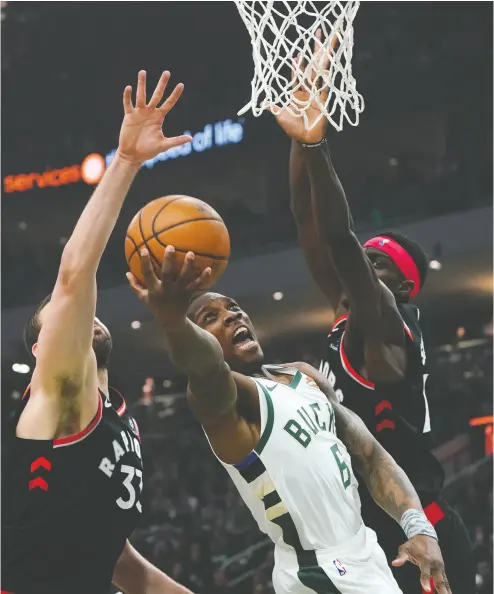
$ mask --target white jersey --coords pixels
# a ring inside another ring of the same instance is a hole
[[[333,548],[349,541],[363,528],[357,482],[352,470],[350,457],[346,448],[336,435],[334,409],[313,380],[294,368],[270,366],[270,372],[293,376],[292,382],[288,385],[258,377],[252,378],[258,387],[261,417],[261,437],[254,451],[242,463],[235,465],[224,465],[262,531],[268,535],[276,545],[302,551]]]

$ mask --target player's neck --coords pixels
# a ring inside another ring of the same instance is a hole
[[[104,394],[108,395],[109,391],[108,378],[108,370],[103,368],[102,369],[98,369],[98,380],[99,388]]]

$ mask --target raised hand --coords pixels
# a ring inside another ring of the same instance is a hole
[[[321,29],[316,32],[314,44],[313,57],[305,67],[301,76],[302,59],[300,55],[294,63],[292,73],[292,95],[291,102],[292,112],[298,106],[307,105],[310,99],[310,93],[306,89],[312,85],[321,72],[327,73],[331,58],[338,41],[337,35],[334,36],[329,44],[329,48],[321,42]],[[304,118],[293,114],[286,108],[279,111],[273,106],[266,107],[276,118],[279,124],[289,137],[299,142],[308,143],[317,143],[324,138],[329,121],[323,116],[311,130],[306,130],[304,124]],[[312,101],[306,111],[306,115],[310,125],[321,115],[320,109],[316,101]],[[319,90],[319,101],[324,103],[328,96],[328,89],[326,85]]]
[[[180,82],[165,101],[159,107],[158,105],[162,99],[170,77],[170,71],[163,72],[149,102],[146,104],[146,71],[139,71],[138,78],[135,107],[132,102],[132,86],[126,86],[123,96],[124,117],[120,133],[118,152],[121,158],[140,166],[144,162],[171,148],[191,142],[192,138],[187,135],[172,137],[165,137],[162,130],[164,119],[177,102],[183,91],[184,85]]]
[[[396,567],[404,565],[408,561],[416,565],[420,568],[420,580],[422,588],[425,592],[433,592],[430,586],[431,576],[434,581],[434,588],[438,594],[452,594],[445,572],[444,563],[438,542],[434,538],[424,535],[417,535],[399,547],[398,557],[391,564]]]
[[[163,260],[160,279],[157,275],[151,262],[149,253],[145,248],[140,252],[143,276],[143,286],[139,283],[132,273],[127,272],[127,279],[140,300],[147,306],[161,323],[166,326],[171,326],[182,323],[186,316],[192,294],[199,289],[207,280],[211,273],[211,268],[207,268],[201,271],[195,264],[195,256],[193,252],[187,252],[182,269],[177,274],[176,257],[174,246],[168,245],[165,251],[165,256]]]

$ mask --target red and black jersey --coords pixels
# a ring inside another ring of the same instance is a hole
[[[342,403],[361,417],[369,429],[407,474],[421,498],[424,507],[434,500],[441,489],[444,481],[444,471],[430,450],[429,440],[431,425],[425,386],[428,374],[424,344],[419,324],[419,310],[411,304],[399,304],[398,309],[403,319],[407,353],[407,369],[403,380],[390,384],[376,384],[361,376],[359,372],[364,366],[364,342],[352,339],[352,353],[347,353],[343,343],[347,314],[338,319],[328,337],[326,360],[321,362],[320,371],[329,379]]]
[[[107,594],[115,564],[141,516],[142,464],[140,441],[137,425],[127,411],[124,398],[112,389],[109,397],[100,392],[99,407],[96,415],[86,429],[76,435],[52,440],[29,440],[16,437],[15,432],[19,417],[29,397],[25,397],[3,437],[2,468],[2,562],[1,589],[18,594]]]

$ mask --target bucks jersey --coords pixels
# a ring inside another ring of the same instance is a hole
[[[74,436],[51,440],[32,440],[16,438],[15,432],[18,420],[29,396],[24,399],[4,438],[2,473],[2,576],[1,589],[18,594],[99,594],[108,591],[115,564],[141,515],[142,463],[138,427],[126,410],[125,400],[114,390],[109,397],[101,393],[97,414],[85,430]]]
[[[234,466],[224,464],[239,492],[262,531],[281,547],[293,547],[297,552],[330,548],[350,540],[362,526],[357,482],[352,471],[350,457],[345,447],[336,435],[334,411],[330,403],[312,380],[297,370],[283,367],[268,366],[271,374],[293,375],[293,381],[287,385],[259,377],[253,378],[258,388],[261,414],[261,437],[254,451],[241,463]]]

